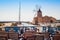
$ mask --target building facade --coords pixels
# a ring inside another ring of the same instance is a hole
[[[42,11],[39,9],[37,12],[37,16],[33,18],[33,24],[37,24],[36,25],[40,23],[52,23],[56,22],[56,19],[53,17],[48,16],[44,16],[42,15]]]

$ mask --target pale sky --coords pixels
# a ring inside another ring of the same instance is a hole
[[[32,21],[33,18],[36,13],[32,10],[36,10],[36,6],[37,4],[40,8],[41,6],[42,13],[44,17],[46,15],[51,16],[57,19],[60,19],[60,0],[20,0],[21,4],[20,7],[21,5],[21,20],[24,21]],[[0,0],[0,21],[18,21],[19,7],[19,0]]]

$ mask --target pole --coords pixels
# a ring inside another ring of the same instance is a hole
[[[21,4],[20,0],[19,1],[19,20],[18,18],[19,22],[20,25],[20,21],[21,17],[20,19],[21,14],[20,16],[21,12]]]

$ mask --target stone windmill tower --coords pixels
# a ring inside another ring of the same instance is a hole
[[[39,5],[36,5],[36,11],[35,9],[36,13],[33,19],[33,24],[38,25],[39,21],[39,18],[43,17],[42,16],[42,12],[40,8],[42,8],[37,6]]]

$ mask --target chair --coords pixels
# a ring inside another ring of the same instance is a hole
[[[55,34],[53,38],[53,40],[60,40],[60,34]]]
[[[17,33],[12,30],[9,32],[9,39],[16,40],[18,40],[18,33]]]
[[[2,30],[1,32],[0,30],[0,40],[8,40],[8,33]]]

